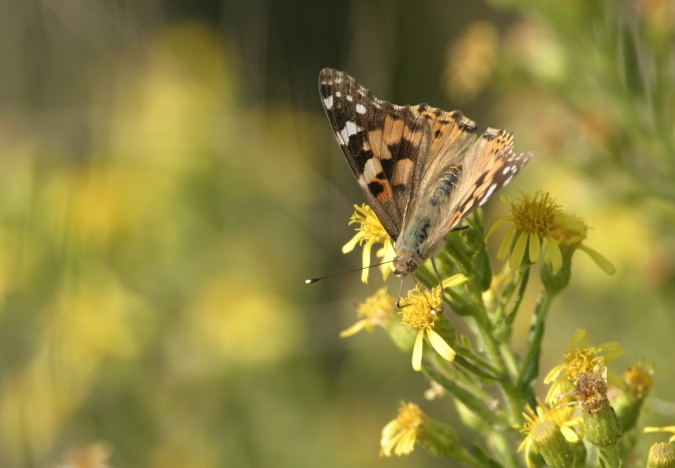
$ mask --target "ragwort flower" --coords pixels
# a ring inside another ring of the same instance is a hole
[[[402,313],[403,317],[402,321],[407,324],[410,328],[419,330],[417,336],[413,350],[412,363],[413,368],[417,371],[422,370],[422,359],[423,345],[425,336],[433,348],[446,360],[453,361],[456,354],[448,342],[454,342],[455,336],[455,330],[451,322],[438,313],[441,303],[441,292],[439,287],[434,288],[430,291],[421,291],[419,286],[409,292],[404,304]],[[464,275],[458,274],[443,281],[443,288],[458,284],[467,280]]]
[[[564,362],[553,368],[544,379],[545,384],[553,383],[549,389],[546,398],[546,402],[551,402],[562,394],[566,394],[574,389],[574,382],[583,374],[589,374],[595,372],[607,363],[621,355],[623,351],[617,342],[610,342],[597,346],[589,346],[586,331],[582,329],[577,329],[572,337],[568,346],[568,350],[564,355]],[[621,378],[610,374],[607,378],[618,386],[623,386]]]
[[[554,271],[563,267],[563,256],[570,256],[578,248],[588,254],[602,270],[612,275],[615,270],[612,264],[598,252],[581,243],[586,239],[588,228],[581,218],[563,212],[558,204],[545,192],[537,191],[533,197],[528,194],[522,193],[522,200],[513,203],[508,197],[502,196],[502,200],[510,205],[512,215],[497,219],[490,229],[486,238],[500,227],[510,223],[501,242],[497,255],[498,259],[503,260],[510,253],[509,267],[515,268],[522,264],[524,258],[531,263],[536,263],[544,253],[544,261],[550,265]]]
[[[568,406],[556,407],[544,405],[537,397],[536,401],[537,405],[534,410],[528,405],[523,413],[525,421],[522,425],[513,426],[526,436],[525,437],[516,451],[525,451],[527,464],[531,467],[530,457],[540,452],[541,441],[537,436],[540,432],[538,429],[542,427],[542,423],[553,422],[558,426],[565,440],[571,444],[577,444],[583,436],[583,424],[580,418],[576,417],[573,418],[574,408]]]
[[[390,262],[395,256],[395,251],[392,240],[380,222],[375,213],[365,202],[362,206],[353,205],[356,211],[351,217],[348,224],[358,223],[355,236],[342,247],[343,254],[353,251],[357,244],[363,245],[362,260],[363,268],[361,278],[363,283],[367,283],[371,261],[371,254],[372,246],[376,243],[380,243],[384,245],[376,252],[376,256],[383,262]],[[392,270],[391,264],[380,265],[380,269],[385,280]]]
[[[427,417],[416,404],[402,402],[396,419],[392,420],[383,428],[381,436],[381,448],[380,455],[389,457],[393,454],[397,456],[407,455],[413,451],[418,432]]]
[[[354,335],[363,329],[370,334],[375,326],[382,326],[386,328],[396,317],[396,302],[395,298],[388,294],[386,287],[380,289],[374,294],[361,303],[356,305],[357,312],[357,316],[362,317],[355,324],[340,333],[340,338],[345,338]]]
[[[475,460],[460,444],[454,429],[446,424],[435,420],[424,414],[416,404],[402,402],[397,417],[383,428],[380,442],[381,446],[380,455],[389,457],[393,455],[399,456],[409,454],[414,450],[415,444],[419,444],[427,451],[435,456],[453,459],[470,466],[476,466]]]

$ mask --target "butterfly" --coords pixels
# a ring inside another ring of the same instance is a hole
[[[321,100],[337,140],[368,202],[386,231],[395,242],[396,255],[393,261],[394,273],[401,278],[412,273],[427,259],[433,255],[441,240],[468,215],[487,201],[492,194],[510,182],[531,158],[533,153],[513,153],[513,135],[502,129],[488,128],[478,137],[476,124],[457,110],[449,112],[423,104],[415,106],[399,106],[377,98],[347,73],[327,68],[320,72],[319,89]]]

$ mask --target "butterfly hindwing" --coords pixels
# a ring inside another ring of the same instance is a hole
[[[428,240],[428,248],[432,249],[434,244],[441,240],[452,228],[456,226],[468,215],[488,200],[491,195],[510,182],[513,178],[531,158],[532,153],[513,153],[513,135],[501,129],[488,128],[473,144],[468,150],[461,164],[461,176],[457,177],[454,189],[442,211],[446,214],[441,218],[437,228],[430,233]],[[443,174],[437,174],[435,178],[438,187],[444,183]]]
[[[346,73],[324,68],[320,74],[319,87],[323,105],[339,144],[369,203],[392,238],[397,238],[403,224],[411,195],[421,174],[421,168],[417,160],[425,158],[429,147],[429,126],[426,120],[415,114],[409,108],[378,100],[374,95]]]

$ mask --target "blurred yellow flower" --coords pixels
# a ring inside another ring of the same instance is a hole
[[[654,364],[643,360],[639,360],[636,364],[630,366],[621,374],[626,387],[626,391],[637,398],[642,399],[648,395],[652,388],[654,383],[653,380],[654,368]]]
[[[402,402],[396,419],[392,420],[383,428],[381,436],[381,447],[380,456],[390,457],[392,453],[397,456],[407,455],[413,451],[418,431],[424,422],[426,417],[416,404]]]
[[[371,261],[371,252],[372,246],[376,243],[380,243],[384,246],[375,254],[384,262],[390,262],[395,256],[395,252],[391,238],[381,224],[374,211],[365,202],[362,206],[354,205],[356,211],[351,217],[348,224],[350,225],[356,223],[360,225],[355,228],[356,233],[354,237],[342,247],[343,254],[353,251],[357,244],[363,245],[362,260],[363,268],[361,278],[363,283],[367,283]],[[392,270],[391,265],[386,264],[379,266],[385,279]]]
[[[357,304],[357,315],[362,318],[353,325],[339,334],[342,339],[353,335],[362,330],[364,330],[370,334],[375,326],[382,326],[396,317],[396,302],[395,298],[388,294],[386,287],[380,289],[374,294],[361,303]]]
[[[499,45],[499,37],[497,29],[494,25],[485,21],[478,21],[471,24],[449,50],[445,75],[448,95],[456,99],[461,98],[467,99],[475,96],[487,85],[496,67]]]

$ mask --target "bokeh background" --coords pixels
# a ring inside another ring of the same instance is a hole
[[[317,91],[318,72],[325,66],[347,70],[380,97],[403,105],[424,102],[450,110],[460,108],[481,126],[505,127],[515,133],[517,151],[534,150],[536,157],[504,192],[547,190],[567,210],[580,215],[592,228],[587,242],[615,263],[618,273],[609,278],[582,253],[576,254],[571,285],[556,301],[547,328],[542,369],[555,366],[575,328],[585,327],[593,344],[618,339],[627,351],[609,370],[617,372],[640,356],[656,363],[656,384],[643,421],[655,425],[674,424],[675,369],[672,338],[675,327],[675,4],[670,0],[496,0],[489,2],[372,0],[339,2],[252,0],[144,0],[0,0],[0,467],[84,466],[147,467],[241,467],[448,466],[422,453],[395,460],[378,458],[380,429],[394,416],[400,400],[416,401],[437,418],[458,422],[450,400],[423,403],[424,381],[381,332],[340,340],[337,333],[355,321],[353,305],[382,285],[378,274],[364,287],[357,273],[306,286],[303,279],[359,267],[360,254],[340,255],[340,248],[354,233],[346,224],[354,203],[364,201],[323,115]],[[537,288],[534,284],[513,340],[522,349]],[[506,213],[496,196],[485,211],[488,222]],[[468,446],[481,438],[461,431],[462,442]]]

